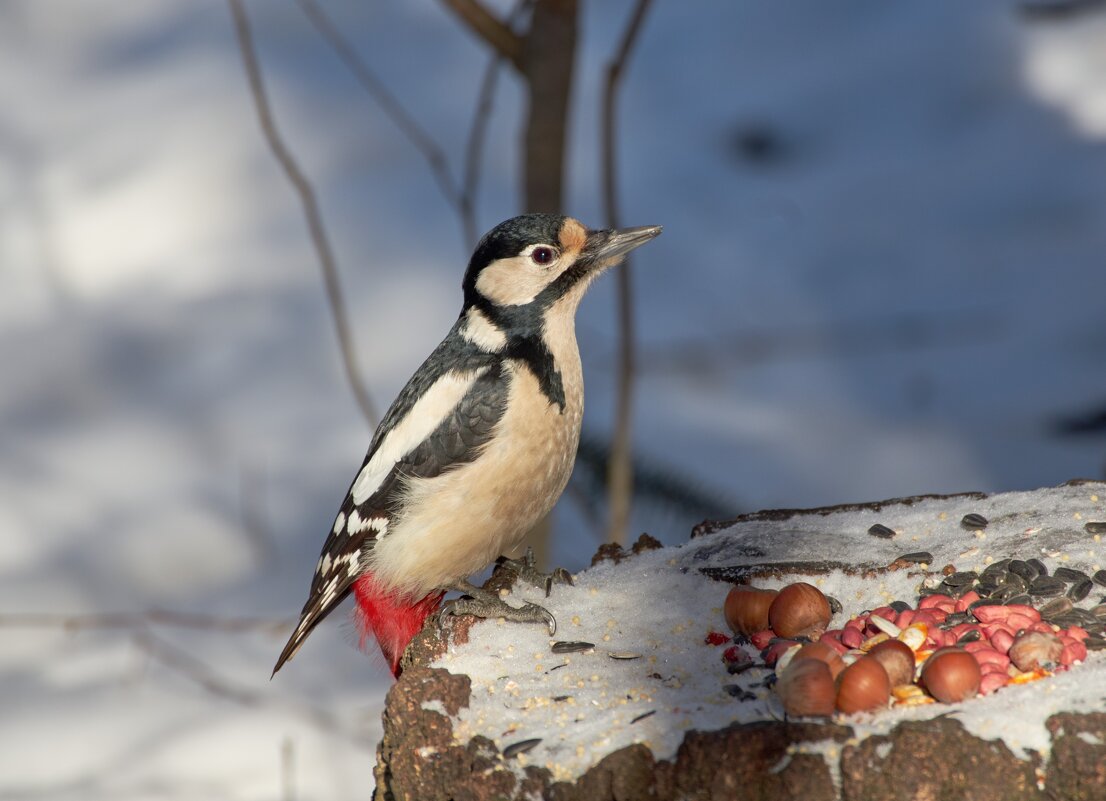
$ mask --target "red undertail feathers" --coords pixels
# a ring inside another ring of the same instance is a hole
[[[357,605],[356,618],[363,647],[369,636],[376,640],[395,678],[400,675],[400,660],[408,644],[421,629],[426,619],[438,609],[444,592],[432,593],[418,600],[382,589],[371,574],[365,574],[355,582],[354,589]]]

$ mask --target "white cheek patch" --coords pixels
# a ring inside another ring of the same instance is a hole
[[[487,367],[465,374],[451,372],[444,375],[415,403],[407,415],[386,435],[368,463],[363,467],[351,489],[351,495],[355,505],[361,505],[374,494],[399,460],[408,455],[426,439],[458,404],[478,378],[486,371]]]
[[[485,267],[478,276],[475,286],[480,294],[497,305],[524,305],[533,301],[540,292],[559,275],[561,271],[556,263],[541,267],[534,265],[526,255],[497,260]]]
[[[488,352],[497,352],[506,347],[507,339],[502,330],[497,327],[477,308],[470,308],[466,314],[466,321],[460,332],[463,338]]]

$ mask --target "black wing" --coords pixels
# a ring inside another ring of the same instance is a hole
[[[361,504],[355,504],[352,491],[348,492],[334,525],[325,542],[299,622],[276,663],[274,674],[297,650],[316,625],[350,593],[353,584],[363,571],[366,559],[377,539],[384,536],[399,510],[397,506],[404,483],[408,478],[433,478],[451,469],[474,460],[492,436],[506,406],[508,384],[501,360],[482,365],[486,368],[450,413],[425,440],[395,464],[373,494]],[[388,431],[404,416],[404,412],[396,413],[397,407],[403,407],[408,411],[434,382],[425,380],[421,369],[400,395],[378,430],[362,467],[370,461]],[[421,383],[421,391],[410,391],[417,380]],[[447,368],[436,372],[435,381],[446,373]]]

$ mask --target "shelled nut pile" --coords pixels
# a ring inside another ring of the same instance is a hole
[[[1002,559],[977,572],[946,567],[935,579],[924,583],[913,603],[899,600],[859,614],[831,629],[830,625],[840,606],[810,583],[798,582],[777,590],[735,585],[726,597],[725,618],[737,641],[722,654],[732,673],[742,672],[753,663],[744,644],[756,648],[765,667],[775,669],[777,693],[789,715],[816,716],[879,710],[888,706],[953,703],[994,692],[1004,686],[1038,680],[1084,661],[1089,650],[1106,650],[1106,598],[1090,608],[1078,607],[1098,585],[1106,586],[1106,570],[1091,575],[1064,566],[1051,573],[1040,560]],[[921,551],[895,560],[907,564],[925,563],[929,555]]]

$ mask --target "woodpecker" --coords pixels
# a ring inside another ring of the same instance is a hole
[[[575,335],[575,312],[589,285],[600,273],[661,232],[660,226],[591,231],[574,218],[548,214],[526,214],[501,223],[480,239],[463,278],[463,309],[451,330],[406,384],[382,420],[325,541],[299,621],[277,661],[273,673],[297,652],[310,632],[352,591],[358,604],[354,615],[363,641],[374,636],[396,677],[403,651],[449,590],[466,594],[442,612],[547,624],[555,631],[553,616],[535,603],[517,607],[468,583],[467,578],[518,546],[527,531],[553,507],[569,479],[578,446],[583,408],[582,367]],[[533,564],[526,561],[517,568],[526,572]]]

